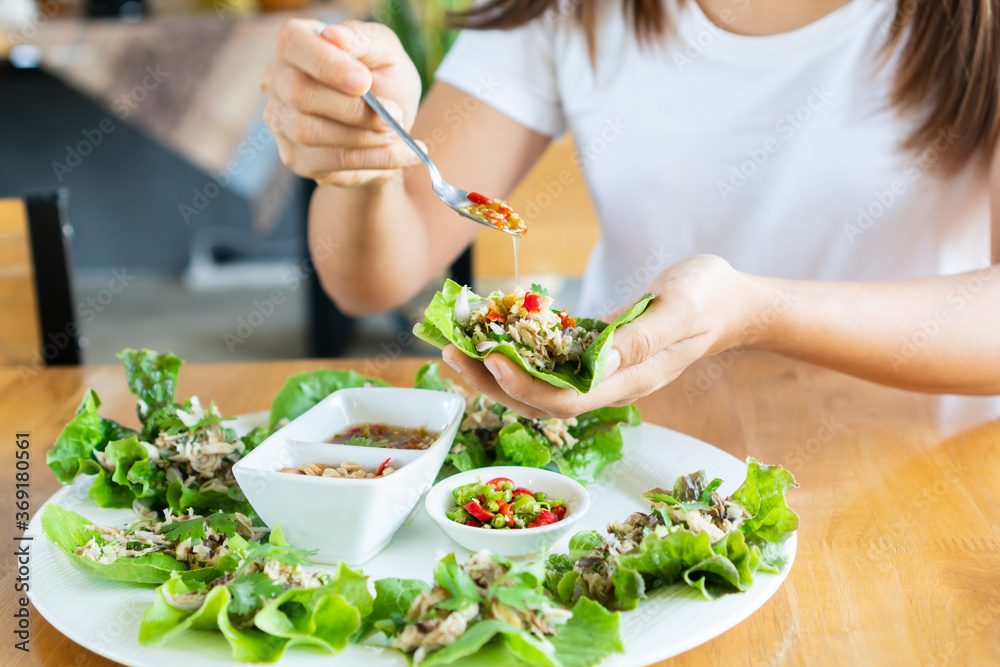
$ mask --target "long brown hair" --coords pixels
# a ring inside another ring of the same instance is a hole
[[[972,162],[985,167],[1000,139],[1000,0],[898,0],[883,48],[884,55],[897,55],[897,64],[891,102],[899,111],[916,114],[920,121],[902,147],[915,151],[930,148],[939,136],[946,134],[953,143],[947,151],[941,152],[935,165],[945,174],[954,174]],[[473,9],[451,15],[453,24],[466,29],[509,29],[523,25],[549,10],[560,11],[560,0],[488,0]],[[640,41],[648,43],[666,34],[670,20],[661,0],[621,0],[623,13]],[[597,0],[572,0],[572,9],[584,32],[593,59],[597,50]]]

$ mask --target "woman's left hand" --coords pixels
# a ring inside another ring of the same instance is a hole
[[[642,316],[614,332],[613,345],[602,380],[585,395],[573,389],[559,388],[529,375],[502,354],[491,354],[483,362],[470,358],[452,344],[445,348],[442,357],[473,388],[528,418],[569,418],[600,407],[627,405],[669,383],[694,361],[746,343],[746,336],[757,316],[762,290],[754,277],[735,271],[723,258],[700,254],[673,265],[657,276],[649,287],[655,298]]]

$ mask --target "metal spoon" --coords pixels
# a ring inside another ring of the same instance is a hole
[[[475,204],[468,199],[469,192],[456,187],[446,182],[439,170],[434,163],[402,126],[394,119],[369,89],[362,97],[367,104],[388,124],[417,155],[427,168],[430,174],[432,182],[432,188],[436,195],[446,204],[461,215],[493,229],[517,236],[523,236],[525,229],[500,228],[462,209]]]
[[[516,236],[521,236],[525,233],[525,229],[502,229],[481,218],[474,216],[462,208],[471,206],[476,203],[468,199],[469,192],[458,188],[446,182],[439,170],[429,157],[409,134],[388,112],[370,90],[361,97],[402,139],[417,155],[427,168],[431,177],[433,191],[442,201],[462,216],[495,230],[501,231]],[[321,34],[325,26],[318,28],[317,33]]]

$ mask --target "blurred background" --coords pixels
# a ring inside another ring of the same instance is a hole
[[[393,357],[434,352],[408,334],[440,282],[396,312],[354,320],[341,315],[320,289],[305,248],[306,208],[312,185],[282,166],[273,137],[260,118],[265,103],[257,82],[282,22],[297,15],[333,23],[350,18],[382,21],[399,35],[428,85],[455,35],[443,28],[446,11],[465,7],[467,0],[396,0],[313,2],[306,0],[0,0],[0,361],[10,364],[113,363],[115,352],[128,346],[170,350],[190,362],[340,356]],[[568,137],[551,147],[509,200],[532,230],[520,249],[521,284],[544,284],[563,306],[573,308],[588,254],[598,238],[597,224]],[[513,252],[508,236],[486,232],[450,271],[457,281],[470,281],[480,293],[513,286]],[[475,189],[456,175],[445,175],[462,188]]]

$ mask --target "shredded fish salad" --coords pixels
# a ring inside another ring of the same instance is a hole
[[[140,519],[121,529],[99,525],[88,525],[88,529],[99,534],[75,549],[76,555],[107,565],[121,558],[136,558],[153,553],[164,553],[175,557],[178,561],[186,563],[193,569],[215,566],[228,552],[228,539],[234,533],[246,538],[254,537],[255,531],[250,518],[240,513],[203,516],[194,514],[174,516],[169,509],[164,510],[165,517],[162,522],[151,518]]]
[[[537,369],[550,371],[560,364],[568,362],[579,364],[585,351],[599,336],[599,331],[579,326],[576,318],[569,316],[565,310],[557,311],[552,309],[553,299],[541,291],[526,291],[520,287],[506,294],[494,293],[488,298],[470,303],[468,289],[464,286],[455,305],[455,319],[473,341],[478,352],[486,352],[502,343],[511,343],[525,362]]]
[[[477,621],[494,619],[527,631],[540,638],[557,634],[559,625],[564,623],[572,616],[571,612],[541,597],[536,604],[524,604],[520,608],[501,602],[497,589],[524,586],[515,575],[510,563],[492,555],[487,551],[481,551],[461,565],[450,565],[474,583],[474,591],[464,589],[462,598],[458,599],[439,583],[413,600],[406,615],[404,628],[394,639],[393,646],[408,653],[414,653],[413,662],[418,665],[427,653],[454,643]]]

